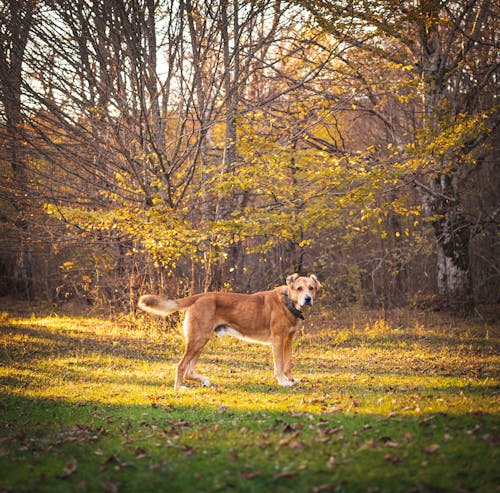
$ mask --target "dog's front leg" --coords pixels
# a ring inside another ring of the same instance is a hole
[[[272,346],[274,365],[274,374],[278,381],[279,385],[284,386],[292,386],[293,382],[285,375],[284,366],[284,352],[285,348],[284,339],[282,336],[275,336],[273,339]]]
[[[292,348],[293,332],[285,339],[284,346],[284,373],[289,380],[294,383],[300,382],[300,380],[293,377],[291,371],[291,362]]]

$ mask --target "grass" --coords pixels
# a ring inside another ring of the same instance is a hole
[[[192,387],[181,393],[172,389],[175,365],[181,355],[183,342],[179,330],[169,329],[150,319],[114,321],[75,316],[18,317],[4,313],[0,325],[0,492],[213,492],[217,491],[378,492],[498,492],[497,452],[499,419],[498,338],[496,326],[408,315],[387,322],[376,317],[363,321],[343,318],[327,312],[309,317],[302,335],[296,340],[294,358],[296,376],[303,380],[292,389],[275,386],[269,348],[224,338],[211,341],[204,352],[199,367],[214,382],[211,388]]]

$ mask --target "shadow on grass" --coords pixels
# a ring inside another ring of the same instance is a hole
[[[130,334],[95,334],[92,330],[86,331],[65,332],[42,325],[36,325],[29,327],[22,326],[2,325],[0,330],[7,337],[17,337],[19,342],[13,353],[14,357],[19,355],[25,361],[45,355],[57,354],[63,351],[71,353],[83,348],[87,352],[91,352],[130,359],[143,358],[154,361],[163,359],[167,352],[172,352],[168,346],[157,341],[153,342],[145,334],[143,338],[130,337]],[[8,357],[5,345],[0,351],[3,360]]]
[[[180,491],[184,492],[217,491],[353,491],[429,492],[444,491],[494,491],[498,480],[495,458],[498,417],[493,415],[451,415],[389,416],[377,414],[356,414],[271,411],[265,408],[247,412],[225,405],[181,405],[174,401],[158,406],[115,406],[99,403],[29,398],[0,394],[0,492],[53,492],[110,491],[125,492]]]
[[[180,335],[169,333],[162,339],[148,337],[147,331],[97,329],[66,320],[68,329],[26,323],[1,327],[0,361],[3,390],[0,394],[0,492],[160,492],[275,491],[319,492],[323,491],[386,492],[494,491],[497,484],[498,406],[492,404],[499,392],[492,359],[468,358],[465,350],[444,361],[442,344],[429,338],[423,353],[421,339],[405,334],[355,335],[340,343],[331,335],[322,334],[300,340],[295,360],[297,373],[310,376],[293,389],[274,386],[270,349],[222,340],[210,343],[203,353],[200,368],[220,386],[205,389],[195,386],[184,393],[172,392],[173,370],[182,350]],[[421,398],[444,401],[441,412],[412,412],[403,406],[416,406]],[[397,395],[396,413],[383,406]],[[475,340],[473,350],[489,356]],[[373,343],[377,354],[366,351],[367,343]],[[459,362],[458,380],[450,373]],[[458,338],[449,349],[463,344]],[[421,356],[413,354],[413,343]],[[457,397],[463,392],[465,403]]]

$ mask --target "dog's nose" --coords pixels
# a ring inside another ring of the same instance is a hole
[[[304,300],[305,302],[305,304],[310,304],[308,305],[312,304],[312,300],[311,296],[307,295]]]

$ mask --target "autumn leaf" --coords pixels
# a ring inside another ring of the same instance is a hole
[[[311,489],[312,493],[320,493],[334,491],[337,489],[337,485],[333,484],[323,484],[315,486]]]
[[[384,460],[391,463],[395,465],[400,465],[403,461],[401,458],[393,454],[385,454],[384,456]]]
[[[147,455],[147,453],[145,449],[140,447],[134,451],[134,454],[137,459],[141,459],[146,457]]]
[[[184,452],[184,457],[187,458],[191,457],[195,451],[194,447],[188,445],[184,445],[182,448]]]
[[[76,472],[78,464],[76,460],[77,459],[70,459],[66,464],[62,474],[58,477],[61,479],[65,479],[68,478]]]
[[[307,450],[307,446],[303,441],[297,440],[295,441],[293,441],[289,443],[290,448],[297,452],[300,452],[305,450],[306,448]]]
[[[385,441],[384,446],[391,448],[399,448],[400,446],[401,445],[397,442],[390,440],[386,442]]]
[[[283,471],[283,472],[276,474],[273,479],[275,481],[277,481],[284,478],[295,478],[297,475],[297,473],[292,471]]]
[[[246,472],[242,472],[241,475],[244,479],[249,480],[255,479],[256,478],[261,475],[261,472],[257,470],[256,471]]]
[[[424,447],[423,451],[427,454],[431,455],[436,453],[440,448],[440,447],[438,444],[434,443]]]

